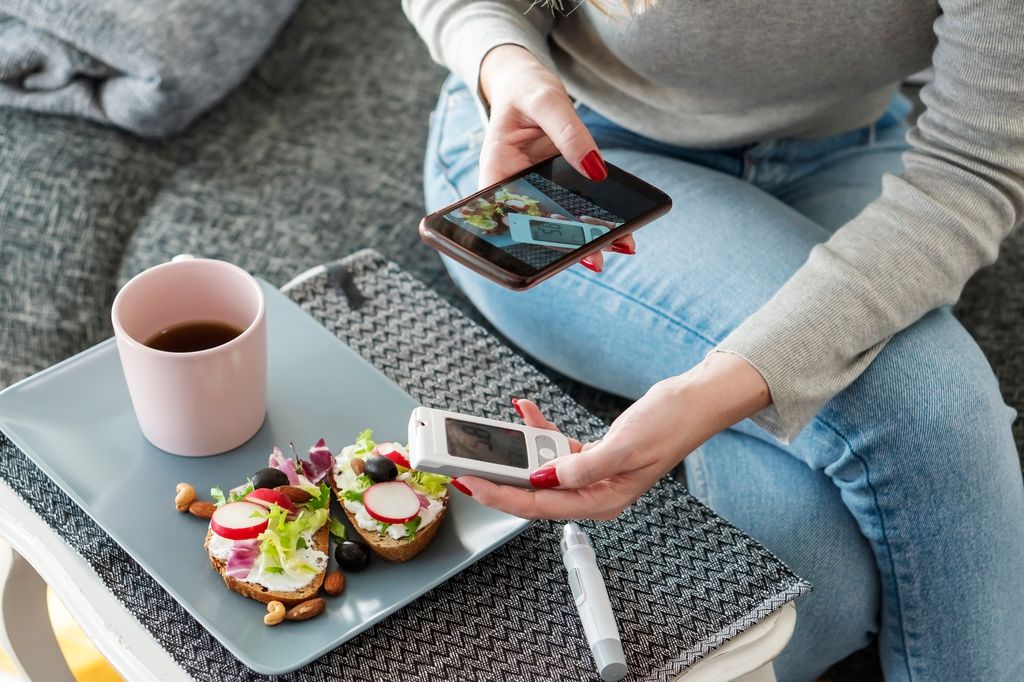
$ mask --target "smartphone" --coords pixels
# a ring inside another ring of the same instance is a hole
[[[526,290],[668,212],[672,199],[652,185],[611,164],[607,164],[608,178],[598,183],[580,174],[561,156],[556,156],[424,217],[419,226],[420,238],[428,245],[494,282],[514,290]]]

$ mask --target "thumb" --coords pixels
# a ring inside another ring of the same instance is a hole
[[[591,134],[581,120],[566,93],[551,90],[544,96],[544,100],[530,111],[530,115],[569,163],[579,172],[590,179],[596,181],[603,181],[608,175],[604,161]]]
[[[585,450],[573,455],[561,458],[533,472],[530,478],[533,487],[546,487],[581,488],[606,479],[622,472],[623,458],[615,447],[604,442],[600,442]]]

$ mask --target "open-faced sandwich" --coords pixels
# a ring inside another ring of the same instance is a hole
[[[407,448],[397,443],[374,443],[371,430],[365,430],[357,437],[357,442],[344,448],[334,459],[330,478],[332,486],[351,524],[375,553],[382,558],[394,562],[406,562],[426,548],[435,536],[443,520],[449,500],[448,485],[450,477],[410,469]]]
[[[290,607],[315,597],[323,582],[328,565],[329,533],[332,523],[329,515],[330,491],[327,480],[335,460],[322,439],[310,449],[308,460],[287,457],[276,447],[270,456],[268,467],[258,471],[244,484],[225,493],[216,487],[211,492],[217,507],[212,515],[204,544],[213,568],[219,573],[230,590],[264,603],[276,601]]]

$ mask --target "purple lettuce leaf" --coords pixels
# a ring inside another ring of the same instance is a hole
[[[332,453],[326,444],[324,439],[320,438],[316,443],[309,451],[309,461],[301,461],[301,463],[304,475],[314,484],[320,483],[325,477],[328,471],[330,471],[334,464],[334,458]]]
[[[285,457],[282,452],[278,447],[275,446],[269,458],[269,467],[277,469],[286,474],[290,485],[299,485],[299,480],[296,471],[294,462],[289,458]]]
[[[259,545],[256,539],[251,540],[235,541],[230,552],[225,572],[228,576],[241,579],[247,578],[260,553]]]

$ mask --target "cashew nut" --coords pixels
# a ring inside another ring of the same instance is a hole
[[[264,618],[264,623],[269,626],[278,624],[284,620],[286,610],[284,604],[278,601],[270,601],[267,605],[268,614]]]
[[[179,483],[176,487],[175,507],[180,512],[187,512],[190,505],[196,498],[196,493],[194,487],[186,483]]]

